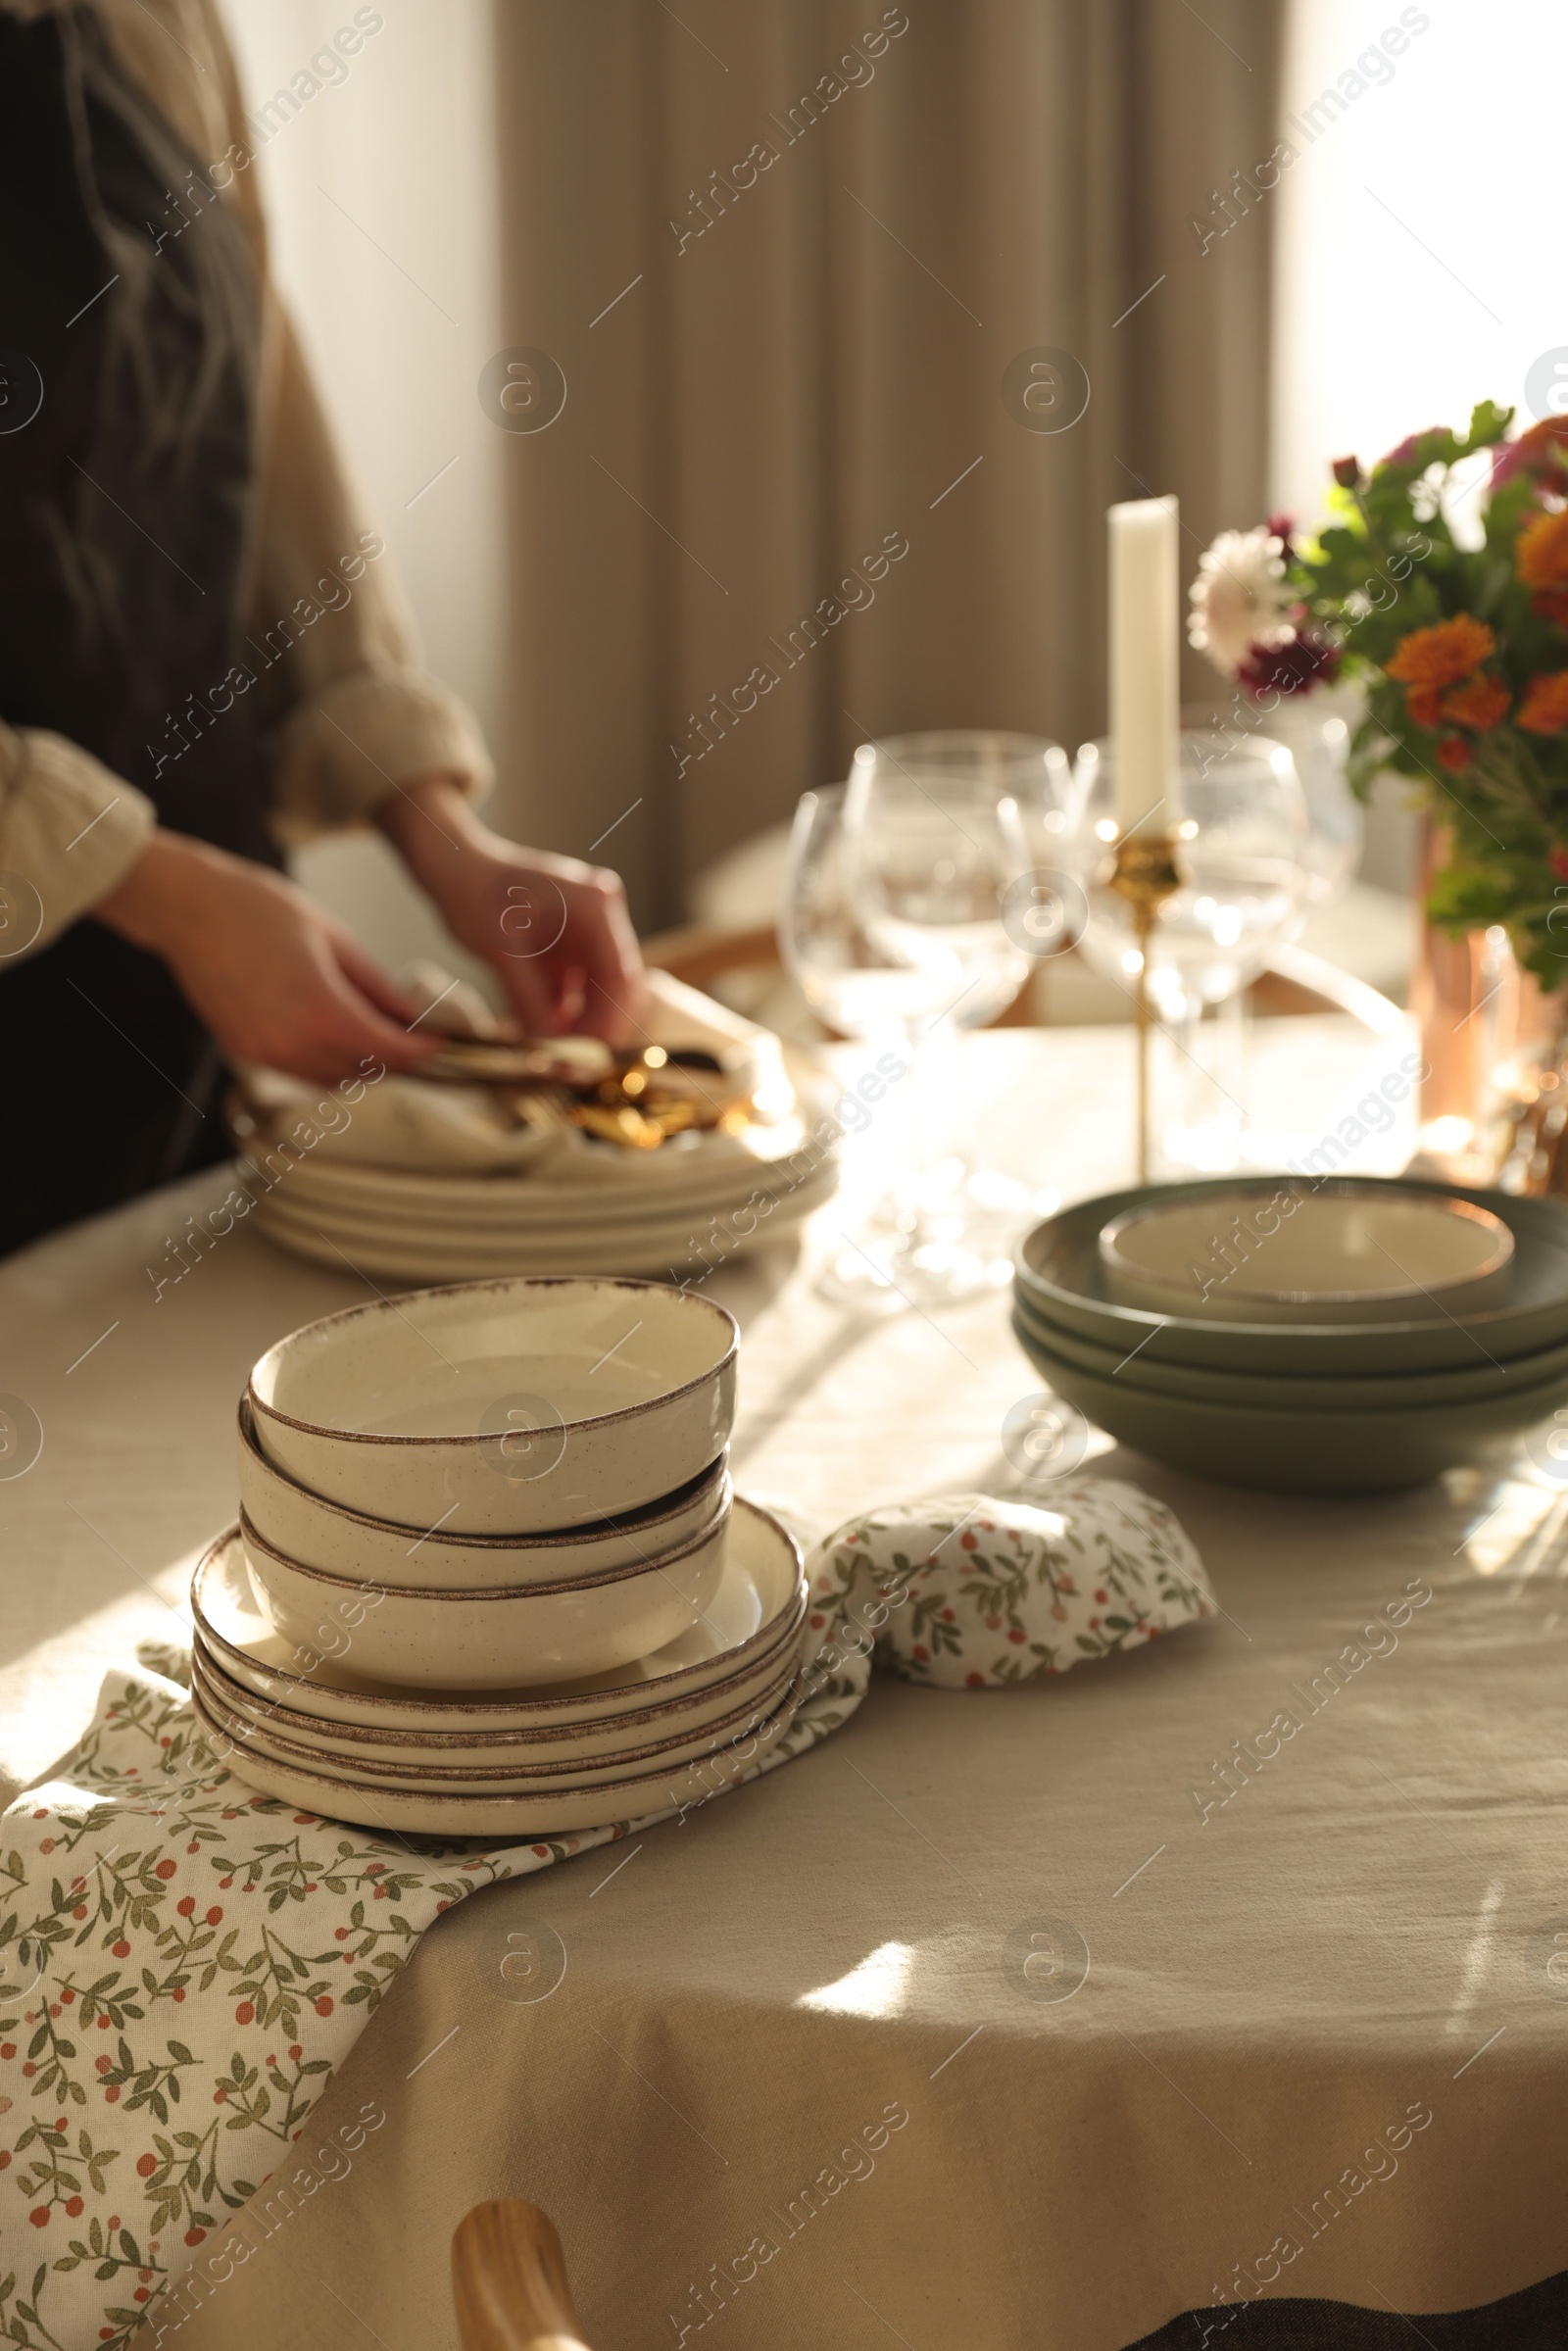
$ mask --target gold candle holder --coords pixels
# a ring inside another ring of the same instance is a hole
[[[1125,836],[1116,846],[1108,887],[1129,904],[1140,955],[1136,989],[1138,1181],[1148,1185],[1151,1171],[1150,1096],[1150,1041],[1152,1014],[1148,986],[1151,944],[1159,906],[1182,886],[1175,861],[1175,835],[1166,832]]]

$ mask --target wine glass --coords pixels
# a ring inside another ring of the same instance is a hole
[[[1008,930],[1006,892],[1030,867],[1018,804],[1004,788],[926,763],[922,773],[881,744],[860,745],[855,755],[843,810],[846,842],[867,935],[893,957],[928,976],[930,1003],[921,1008],[930,1028],[949,1022],[963,1029],[987,1025],[1015,999],[1033,960]]]
[[[894,1268],[907,1256],[915,1217],[908,1147],[907,1074],[911,1035],[932,1000],[930,975],[892,956],[866,930],[849,865],[844,827],[845,784],[806,793],[799,802],[792,827],[779,923],[780,955],[810,1008],[834,1032],[896,1054],[906,1079],[900,1086],[899,1129],[895,1151],[899,1172],[877,1199],[858,1237],[845,1234],[845,1247],[820,1276],[818,1286],[825,1295],[865,1311],[899,1312],[909,1302]]]
[[[955,991],[953,970],[945,958],[903,952],[891,932],[877,933],[870,919],[844,818],[849,787],[841,785],[807,793],[799,804],[792,831],[779,931],[782,957],[810,1007],[833,1029],[875,1048],[878,1067],[888,1079],[885,1101],[894,1120],[895,1176],[818,1281],[824,1295],[866,1311],[889,1312],[949,1302],[979,1285],[953,1264],[930,1221],[923,1199],[921,1139],[927,1130],[916,1070],[925,1034]]]
[[[1211,731],[1184,730],[1180,740],[1180,782],[1173,830],[1182,886],[1156,909],[1146,986],[1151,1008],[1171,1034],[1185,1104],[1164,1135],[1165,1154],[1178,1164],[1218,1170],[1235,1165],[1242,1151],[1244,1078],[1243,992],[1265,966],[1271,948],[1295,936],[1316,892],[1319,878],[1305,795],[1289,749],[1270,739],[1232,740],[1219,757]],[[1108,887],[1117,825],[1113,746],[1102,740],[1080,751],[1078,819],[1073,846],[1090,909],[1080,948],[1087,961],[1134,1001],[1142,957],[1129,902]],[[1229,1005],[1230,1085],[1209,1078],[1199,1051],[1199,1025],[1206,1008]],[[1220,1112],[1200,1119],[1191,1107],[1195,1083],[1207,1079],[1223,1098]]]
[[[1352,730],[1363,703],[1355,687],[1335,686],[1295,697],[1282,696],[1273,711],[1251,710],[1242,704],[1183,710],[1183,727],[1208,735],[1208,757],[1215,761],[1228,759],[1239,745],[1279,742],[1291,752],[1305,800],[1309,834],[1307,857],[1310,907],[1328,904],[1340,895],[1358,867],[1366,826],[1362,808],[1348,785],[1347,770]]]
[[[1026,738],[952,733],[867,743],[857,750],[845,801],[844,826],[856,897],[867,934],[879,950],[928,975],[932,992],[909,1042],[916,1056],[911,1094],[921,1233],[912,1263],[922,1295],[950,1303],[1006,1278],[1008,1230],[986,1240],[976,1229],[1002,1213],[1014,1221],[1028,1208],[1028,1193],[1004,1179],[973,1176],[952,1139],[963,1112],[962,1068],[956,1045],[959,1032],[987,1025],[1015,999],[1041,948],[1032,928],[1044,908],[1030,902],[1031,853],[1020,790],[1042,834],[1054,814],[1064,837],[1070,781],[1049,747]]]

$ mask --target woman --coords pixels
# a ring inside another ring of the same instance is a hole
[[[378,826],[465,947],[494,967],[516,1016],[535,1035],[576,1027],[620,1040],[636,1010],[639,963],[617,878],[573,860],[515,848],[472,812],[491,771],[472,717],[419,669],[387,557],[341,472],[297,342],[268,284],[265,230],[234,69],[211,0],[0,0],[0,991],[8,1143],[0,1157],[0,1250],[227,1154],[219,1107],[225,1055],[330,1084],[370,1061],[409,1071],[433,1049],[399,991],[341,926],[283,876],[283,846],[349,825]]]

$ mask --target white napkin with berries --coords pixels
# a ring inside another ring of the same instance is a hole
[[[968,1494],[885,1507],[850,1520],[817,1547],[807,1564],[818,1621],[841,1623],[877,1646],[892,1669],[910,1680],[951,1689],[999,1687],[1068,1671],[1215,1613],[1216,1605],[1201,1559],[1171,1511],[1138,1488],[1113,1480],[1084,1479],[1054,1486],[1046,1504]]]

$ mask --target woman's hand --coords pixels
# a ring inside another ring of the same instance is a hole
[[[415,1009],[344,928],[291,882],[262,866],[175,833],[157,830],[131,871],[94,910],[96,917],[165,960],[194,1010],[227,1055],[326,1084],[352,1075],[371,1056],[393,1071],[415,1068],[436,1049],[436,1040],[408,1030]]]
[[[401,787],[378,806],[375,819],[440,911],[454,938],[497,972],[521,1029],[531,1038],[584,1032],[620,1046],[633,1040],[644,992],[641,960],[618,875],[571,858],[519,848],[491,831],[475,817],[460,783],[440,775]]]

